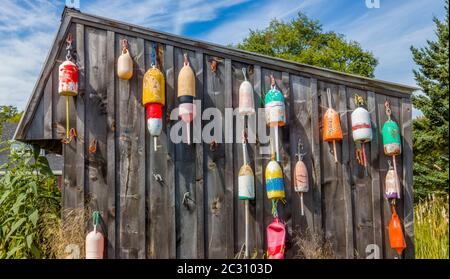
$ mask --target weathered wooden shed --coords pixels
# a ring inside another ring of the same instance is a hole
[[[238,104],[238,88],[243,79],[241,68],[246,65],[251,70],[249,76],[256,94],[256,106],[261,106],[261,97],[270,87],[269,75],[273,73],[286,98],[287,126],[282,128],[282,163],[286,184],[286,205],[280,208],[280,216],[288,226],[287,256],[293,258],[296,252],[292,239],[298,231],[312,230],[324,234],[331,242],[338,258],[395,258],[397,253],[390,249],[387,228],[391,213],[388,202],[384,197],[384,180],[388,167],[387,158],[383,152],[380,131],[386,117],[384,109],[384,100],[390,100],[393,119],[400,124],[403,154],[398,158],[399,173],[403,194],[397,206],[404,228],[407,245],[402,257],[414,258],[412,171],[412,111],[410,95],[416,88],[305,65],[177,36],[142,27],[82,13],[72,9],[64,9],[59,30],[34,88],[15,136],[16,140],[37,144],[48,150],[64,154],[63,208],[84,208],[86,203],[101,213],[101,228],[107,239],[106,258],[232,258],[240,251],[244,241],[244,209],[242,201],[237,199],[237,179],[242,160],[241,143],[220,144],[215,149],[204,143],[190,145],[173,143],[168,139],[169,130],[175,121],[164,121],[163,133],[159,139],[160,147],[155,153],[145,123],[144,109],[141,105],[142,78],[151,61],[152,43],[157,43],[157,61],[166,78],[166,104],[167,120],[170,111],[177,106],[176,90],[178,73],[183,64],[183,53],[187,53],[196,75],[197,99],[202,100],[202,108],[216,107],[223,111]],[[251,164],[255,172],[256,200],[250,203],[251,243],[256,257],[262,258],[266,249],[265,228],[272,220],[270,200],[265,196],[264,169],[270,157],[260,155],[261,144],[249,145]],[[57,95],[58,67],[65,57],[65,39],[68,33],[73,34],[80,76],[79,95],[71,99],[70,126],[76,128],[78,137],[68,145],[60,143],[65,134],[65,100]],[[355,94],[363,95],[371,115],[375,136],[367,153],[370,160],[369,177],[365,176],[355,157],[355,144],[351,136],[350,113],[355,106],[353,100]],[[322,116],[326,107],[326,88],[331,88],[333,105],[340,113],[344,139],[338,146],[339,165],[334,163],[331,145],[322,141]],[[300,215],[298,198],[291,183],[297,142],[301,137],[307,152],[305,159],[310,175],[310,190],[305,196],[305,216]],[[128,40],[134,63],[134,77],[129,81],[118,80],[115,72],[116,62],[121,50],[120,39]],[[97,151],[91,154],[87,148],[93,140],[97,140]],[[215,74],[210,69],[211,59],[219,61]],[[187,192],[190,200],[182,202]]]

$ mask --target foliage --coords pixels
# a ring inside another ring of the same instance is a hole
[[[336,257],[334,253],[332,245],[329,239],[323,237],[323,233],[319,232],[315,233],[311,229],[307,229],[307,230],[303,232],[295,231],[294,244],[297,249],[298,249],[296,253],[295,258],[302,259],[335,259]]]
[[[3,124],[4,122],[13,123],[18,123],[23,113],[24,112],[19,112],[17,108],[13,106],[6,106],[0,105],[0,136],[2,133]]]
[[[441,197],[433,195],[427,198],[416,205],[414,212],[414,224],[415,248],[416,258],[421,259],[449,259],[449,202],[448,197]]]
[[[417,198],[421,198],[425,197],[432,192],[444,193],[448,194],[449,174],[449,127],[448,125],[449,119],[449,30],[448,0],[445,1],[446,17],[444,21],[434,18],[433,20],[436,26],[437,41],[427,41],[427,46],[423,48],[417,48],[411,47],[414,61],[418,64],[419,69],[414,71],[415,78],[418,84],[422,88],[423,93],[415,94],[412,99],[413,105],[423,113],[423,116],[414,120],[413,127],[414,176],[414,184]]]
[[[52,235],[45,224],[50,221],[59,219],[61,193],[56,185],[56,178],[53,174],[50,168],[46,157],[40,155],[40,149],[36,147],[32,147],[25,145],[17,150],[13,150],[10,154],[7,162],[0,167],[5,173],[0,179],[0,258],[48,258],[53,257],[51,250],[51,241]]]
[[[378,63],[371,52],[364,51],[358,42],[345,40],[343,35],[332,32],[324,32],[321,25],[318,21],[312,20],[302,13],[298,13],[297,17],[289,22],[285,22],[274,19],[266,29],[262,30],[250,30],[250,35],[236,46],[241,49],[262,54],[335,70],[369,77],[373,77],[375,68]]]

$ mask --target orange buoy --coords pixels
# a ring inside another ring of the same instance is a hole
[[[99,212],[94,210],[93,215],[93,224],[94,228],[93,231],[89,232],[87,236],[86,237],[86,259],[103,259],[104,249],[104,238],[103,234],[98,231],[97,230],[97,226],[99,222]]]
[[[391,248],[397,251],[398,255],[401,255],[403,250],[406,248],[406,243],[404,237],[402,228],[400,220],[396,212],[395,207],[396,206],[392,206],[392,217],[390,221],[388,230],[389,232],[389,239]]]
[[[120,79],[127,80],[131,79],[133,75],[133,61],[129,53],[128,46],[128,42],[126,39],[122,40],[122,52],[118,59],[117,64],[117,74]]]
[[[323,121],[324,126],[323,129],[323,140],[328,142],[329,141],[333,141],[333,147],[335,163],[338,163],[336,149],[336,141],[339,141],[343,139],[342,129],[341,127],[339,114],[332,108],[331,93],[330,89],[327,87],[327,94],[328,104],[329,108],[327,110],[324,114]]]

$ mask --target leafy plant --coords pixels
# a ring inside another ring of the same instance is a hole
[[[51,250],[51,232],[45,224],[59,219],[61,194],[56,184],[56,178],[50,168],[46,157],[40,155],[40,148],[24,145],[15,150],[12,150],[6,163],[0,167],[5,173],[0,179],[0,258],[48,258],[53,257]],[[10,149],[7,147],[4,151]]]

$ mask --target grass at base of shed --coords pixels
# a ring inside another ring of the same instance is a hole
[[[53,236],[52,243],[53,243],[52,250],[57,259],[68,259],[85,258],[85,240],[86,234],[85,229],[89,223],[85,216],[91,216],[87,210],[87,209],[78,208],[76,209],[65,209],[62,214],[63,218],[57,221],[47,225]]]
[[[323,234],[314,232],[308,229],[304,232],[296,232],[295,234],[294,241],[295,249],[297,249],[294,258],[299,259],[336,259],[331,242],[327,239],[323,237]]]
[[[449,259],[449,203],[448,196],[443,197],[432,195],[417,204],[414,209],[414,226],[415,248],[415,253],[416,259]]]

